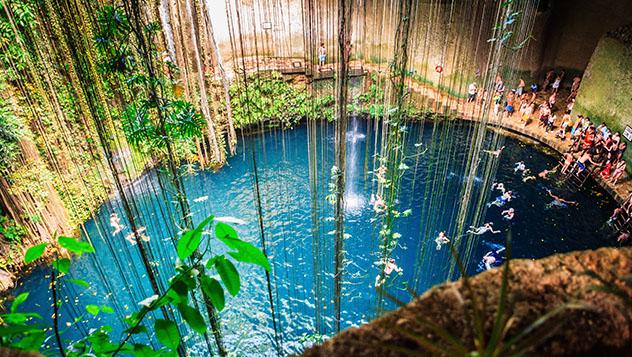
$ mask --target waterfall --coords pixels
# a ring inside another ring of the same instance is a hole
[[[358,213],[363,207],[365,202],[365,198],[357,192],[358,181],[358,174],[363,168],[358,166],[360,162],[359,158],[360,152],[358,148],[360,144],[365,138],[365,134],[359,132],[358,125],[359,120],[355,115],[351,119],[351,130],[346,133],[346,138],[348,147],[347,156],[345,192],[345,208],[348,213]]]
[[[168,52],[171,59],[175,64],[177,60],[172,28],[170,22],[169,11],[169,7],[168,0],[161,0],[159,7],[159,13],[162,25],[163,32],[164,34]]]

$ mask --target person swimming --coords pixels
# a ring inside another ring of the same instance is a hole
[[[501,233],[501,231],[494,231],[492,222],[489,222],[480,227],[470,226],[467,232],[466,231],[467,234],[480,235],[484,234],[488,232],[495,234]]]
[[[546,209],[550,209],[554,207],[562,208],[566,208],[570,205],[578,205],[577,201],[572,201],[566,200],[558,196],[554,195],[551,191],[551,190],[547,189],[549,196],[553,198],[553,201],[546,205],[545,207]]]
[[[110,216],[110,224],[114,229],[112,232],[112,236],[114,236],[121,232],[124,227],[120,222],[120,218],[118,216],[114,211]]]
[[[515,214],[515,212],[514,208],[509,208],[509,209],[502,212],[501,213],[501,214],[505,220],[512,220]]]
[[[505,247],[498,245],[493,245],[493,250],[486,253],[483,257],[481,261],[478,265],[477,271],[480,272],[492,269],[499,266],[503,263],[506,258],[504,255]]]
[[[375,287],[378,287],[382,285],[386,282],[386,278],[394,271],[398,273],[402,273],[403,269],[397,266],[394,259],[392,258],[388,258],[390,259],[384,261],[384,265],[383,272],[384,276],[383,279],[380,273],[376,277],[375,283]]]
[[[497,150],[491,151],[493,150],[482,150],[482,151],[487,153],[493,156],[497,157],[501,154],[505,147],[506,146],[503,146]]]
[[[492,185],[492,190],[498,190],[502,192],[503,194],[507,191],[506,190],[503,183],[498,183],[494,182]]]
[[[487,203],[487,207],[492,207],[490,206],[494,205],[498,207],[502,207],[503,206],[513,198],[513,194],[512,191],[507,191],[503,193],[503,195],[497,197],[493,202]]]
[[[546,169],[539,173],[538,172],[538,177],[542,179],[548,179],[548,176],[549,174],[557,172],[557,168],[560,166],[558,165],[553,168],[554,169],[548,170]]]
[[[446,244],[450,242],[450,240],[446,235],[444,231],[440,232],[438,236],[436,237],[435,241],[436,245],[437,243],[436,250],[441,250],[442,246],[442,245]]]
[[[146,227],[141,227],[137,229],[135,233],[133,232],[128,234],[125,238],[131,245],[136,245],[137,243],[136,236],[140,237],[140,238],[143,242],[147,242],[151,241],[149,236],[145,234],[146,230]]]
[[[387,171],[387,167],[383,165],[381,165],[378,169],[374,171],[375,174],[379,183],[385,183],[386,181],[385,174],[386,176]]]
[[[373,205],[373,209],[376,213],[380,214],[385,212],[387,208],[387,206],[384,201],[380,195],[376,194],[377,195],[371,195],[370,203]]]
[[[514,170],[515,173],[518,173],[518,171],[522,171],[523,172],[526,168],[525,163],[522,161],[515,163]]]
[[[523,174],[522,180],[523,182],[527,182],[531,180],[535,180],[536,178],[535,176],[531,175],[525,175]]]

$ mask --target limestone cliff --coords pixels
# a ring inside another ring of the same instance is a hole
[[[534,355],[631,355],[632,310],[622,299],[611,294],[596,291],[590,286],[599,285],[598,281],[583,273],[592,270],[607,281],[618,286],[631,301],[632,289],[620,279],[632,273],[632,248],[604,248],[594,251],[585,251],[556,255],[539,260],[512,260],[511,265],[509,292],[509,309],[513,322],[508,331],[508,336],[516,335],[538,318],[573,298],[587,303],[592,308],[584,310],[564,310],[560,316],[564,325],[533,351]],[[464,314],[472,304],[471,295],[460,280],[435,287],[408,305],[367,325],[345,331],[339,336],[305,352],[304,356],[396,356],[402,354],[392,347],[406,347],[428,355],[415,341],[405,335],[411,333],[437,340],[432,331],[420,323],[420,319],[429,319],[442,326],[473,349],[473,331]],[[484,325],[487,332],[491,331],[499,293],[502,269],[496,269],[478,275],[471,279],[472,289],[478,300],[484,302]]]

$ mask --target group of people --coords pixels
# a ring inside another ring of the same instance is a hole
[[[579,115],[574,123],[571,122],[566,125],[573,124],[570,131],[573,142],[568,152],[564,153],[563,158],[562,174],[579,174],[591,166],[593,172],[597,172],[604,180],[613,184],[617,184],[620,180],[626,170],[627,164],[623,157],[628,145],[623,141],[620,132],[613,132],[604,124],[595,126],[588,117],[584,117]]]
[[[572,140],[570,151],[564,154],[564,163],[560,173],[579,173],[586,169],[587,165],[593,165],[603,179],[613,184],[617,184],[626,170],[626,163],[623,156],[627,146],[619,132],[612,131],[604,123],[597,125],[592,122],[590,118],[579,115],[574,119],[571,114],[581,81],[581,77],[574,77],[570,89],[570,93],[565,100],[565,107],[557,108],[559,91],[565,72],[557,73],[553,70],[549,70],[545,77],[541,88],[536,84],[531,85],[531,94],[524,91],[524,81],[520,80],[518,88],[507,94],[504,109],[509,116],[513,115],[515,105],[519,105],[520,119],[525,126],[529,124],[534,113],[539,89],[549,98],[538,105],[538,125],[544,128],[546,133],[552,133],[556,127],[555,136],[561,140]],[[504,90],[502,80],[499,75],[496,81],[497,97],[502,98]],[[556,113],[560,108],[563,114],[559,122]],[[500,105],[499,99],[496,105]]]

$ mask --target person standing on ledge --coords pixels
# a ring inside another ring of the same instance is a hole
[[[320,46],[318,50],[318,56],[319,62],[318,67],[319,73],[325,64],[326,60],[326,49],[324,43],[325,42],[321,42]]]

